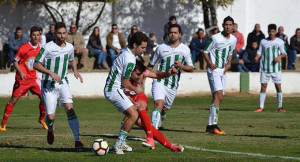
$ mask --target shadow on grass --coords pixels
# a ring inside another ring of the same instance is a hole
[[[20,145],[14,145],[4,144],[0,144],[0,148],[9,148],[24,149],[34,149],[47,151],[56,152],[89,152],[91,151],[90,148],[80,149],[80,150],[73,148],[49,148],[39,147],[35,147]]]
[[[283,136],[278,136],[264,135],[254,135],[250,134],[252,135],[233,135],[236,136],[253,137],[261,137],[265,138],[265,137],[269,138],[284,139],[291,139],[295,137]]]

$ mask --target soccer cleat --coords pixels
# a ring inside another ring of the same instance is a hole
[[[38,120],[39,123],[42,124],[43,128],[47,130],[48,130],[48,127],[44,121],[45,120]]]
[[[282,108],[278,108],[278,111],[282,112],[286,112],[286,110],[285,110],[281,107]]]
[[[183,152],[184,151],[184,147],[183,146],[171,145],[170,149],[175,152]]]
[[[142,146],[147,147],[149,147],[151,149],[155,149],[154,139],[152,138],[147,138],[147,141],[146,142],[142,142]]]
[[[84,146],[82,142],[80,141],[76,141],[75,144],[75,148],[78,149],[84,149]]]
[[[206,132],[210,133],[211,132],[213,128],[212,129],[212,125],[207,125],[206,130]]]
[[[116,154],[123,155],[124,153],[122,147],[123,146],[118,146],[114,145],[113,147],[113,151],[117,152],[116,153]]]
[[[124,141],[123,145],[121,147],[122,150],[127,152],[131,152],[133,150],[132,147],[131,147]]]
[[[0,131],[6,131],[6,124],[1,123],[0,126]]]
[[[218,127],[217,125],[208,125],[206,129],[206,132],[215,134],[224,135],[227,133],[225,131],[221,131]]]
[[[261,112],[265,110],[263,108],[259,108],[254,111],[255,112]]]
[[[51,145],[53,144],[54,140],[54,130],[51,132],[50,133],[48,129],[47,140],[48,144]]]

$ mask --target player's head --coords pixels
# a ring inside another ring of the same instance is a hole
[[[276,37],[277,31],[276,33],[277,29],[277,26],[274,24],[269,24],[268,27],[268,31],[269,37],[273,39],[274,38]]]
[[[251,46],[253,49],[257,49],[258,47],[258,42],[257,41],[253,41],[251,45]]]
[[[133,35],[130,40],[129,46],[133,51],[135,55],[139,55],[143,54],[146,50],[147,44],[149,37],[148,39],[147,35],[142,32],[137,32],[134,34]]]
[[[73,23],[70,25],[70,31],[72,34],[76,33],[77,29],[77,25]]]
[[[204,30],[201,28],[199,28],[197,32],[198,37],[201,38],[202,38],[204,34]]]
[[[63,43],[65,41],[66,35],[67,34],[66,31],[66,27],[65,23],[61,22],[59,22],[55,24],[55,33],[56,41],[58,41],[58,43]]]
[[[112,32],[113,33],[115,34],[118,33],[118,28],[117,24],[112,24],[112,30],[111,28]]]
[[[300,38],[300,28],[297,28],[295,32],[296,37],[299,38]]]
[[[141,78],[143,73],[146,69],[146,67],[141,61],[137,60],[136,59],[136,63],[135,68],[132,73],[131,75],[131,79],[136,82],[138,82]]]
[[[50,31],[53,35],[55,31],[55,24],[51,24],[50,27]]]
[[[170,24],[176,24],[177,22],[176,18],[173,14],[173,16],[170,16],[169,19]]]
[[[222,25],[224,30],[223,29],[223,34],[226,34],[224,35],[229,34],[232,32],[234,21],[232,17],[228,16],[224,18],[223,23]]]
[[[16,27],[16,31],[15,32],[17,37],[20,38],[22,35],[22,28],[20,27]]]
[[[30,32],[31,43],[33,44],[37,44],[40,38],[40,28],[35,26],[33,27],[31,27]]]
[[[169,34],[169,43],[171,44],[176,42],[179,41],[180,36],[181,38],[182,33],[181,26],[177,24],[174,24],[170,25],[170,26],[168,30]]]

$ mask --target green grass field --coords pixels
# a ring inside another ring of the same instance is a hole
[[[80,124],[81,141],[85,144],[86,149],[78,152],[74,149],[73,135],[68,125],[67,118],[63,108],[57,108],[55,139],[54,145],[48,145],[46,139],[47,131],[37,122],[39,114],[38,107],[39,102],[35,96],[23,98],[18,102],[8,121],[6,132],[0,132],[0,161],[97,161],[101,160],[110,161],[300,161],[300,101],[299,97],[284,97],[284,107],[287,111],[286,113],[276,112],[277,103],[276,97],[269,95],[266,100],[265,111],[261,113],[256,113],[252,111],[258,107],[258,96],[246,95],[233,95],[229,96],[225,96],[220,111],[219,126],[227,132],[227,135],[222,136],[205,133],[205,128],[207,124],[211,96],[176,98],[172,108],[169,112],[162,131],[170,142],[180,144],[186,146],[184,153],[173,152],[165,148],[157,143],[155,150],[150,150],[141,146],[141,141],[127,140],[128,144],[132,146],[135,151],[122,155],[117,155],[111,151],[105,156],[96,156],[91,152],[90,148],[93,141],[98,138],[104,138],[112,146],[117,138],[104,135],[107,134],[118,134],[120,125],[123,115],[118,112],[116,108],[105,99],[101,98],[85,99],[74,99],[74,105]],[[145,138],[144,131],[135,126],[130,133],[130,137]],[[9,99],[7,98],[0,98],[0,114],[2,118],[5,105]],[[149,116],[152,111],[153,106],[152,99],[150,99],[149,112]]]

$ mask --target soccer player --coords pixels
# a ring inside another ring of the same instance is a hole
[[[283,99],[281,84],[282,77],[281,76],[281,65],[280,61],[281,59],[286,57],[286,53],[284,45],[284,42],[280,39],[276,37],[276,25],[274,24],[269,24],[268,27],[268,31],[269,37],[265,39],[263,39],[260,43],[259,49],[255,58],[255,62],[256,60],[257,64],[260,58],[260,74],[261,89],[259,97],[259,101],[260,107],[254,112],[259,112],[264,111],[264,101],[265,103],[267,85],[271,77],[277,92],[278,111],[283,112],[285,112],[282,105]]]
[[[63,104],[68,118],[68,122],[71,129],[74,135],[75,141],[75,148],[79,149],[84,148],[82,143],[79,138],[79,123],[77,117],[73,108],[73,102],[67,77],[68,73],[68,62],[69,62],[77,80],[79,78],[82,84],[83,80],[81,76],[78,72],[76,68],[76,62],[74,59],[74,48],[72,44],[66,42],[65,39],[67,34],[66,29],[66,24],[59,22],[55,24],[55,42],[51,41],[45,44],[36,58],[34,64],[34,68],[43,73],[42,82],[42,98],[44,102],[46,109],[47,115],[46,122],[48,126],[48,130],[47,139],[48,144],[52,145],[54,141],[54,132],[55,128],[54,126],[56,106],[57,106],[57,98],[60,102],[60,105]]]
[[[17,69],[16,74],[14,86],[12,95],[10,99],[5,108],[3,119],[0,126],[0,131],[5,131],[6,127],[7,121],[14,107],[18,100],[21,96],[25,96],[29,89],[31,93],[37,95],[40,99],[39,109],[40,111],[40,116],[38,122],[43,125],[44,129],[48,129],[48,128],[44,121],[45,115],[46,113],[44,105],[42,101],[41,94],[41,82],[35,69],[33,69],[33,65],[35,57],[37,56],[40,50],[40,46],[38,42],[40,38],[40,29],[37,27],[32,27],[30,31],[30,36],[31,40],[21,46],[20,46],[14,59],[14,67]]]
[[[146,96],[143,92],[139,94],[135,94],[134,92],[127,89],[125,89],[124,92],[127,96],[129,96],[131,100],[137,107],[137,109],[139,113],[139,117],[136,123],[136,124],[144,129],[147,135],[147,141],[142,143],[143,146],[149,147],[153,150],[155,148],[154,139],[156,140],[167,148],[168,148],[173,151],[178,152],[183,152],[184,148],[181,146],[174,145],[169,142],[164,136],[161,132],[154,128],[154,127],[151,123],[151,121],[147,113],[148,107],[147,109],[148,103],[148,101]],[[130,81],[135,87],[139,87],[141,85],[139,84],[146,69],[142,62],[138,61],[136,61],[136,66],[134,70],[131,75]],[[168,77],[174,74],[177,72],[175,68],[173,68],[174,71],[173,71],[169,73],[152,73],[152,72],[148,74],[148,77],[155,78],[163,78]]]
[[[217,125],[218,121],[218,115],[221,103],[225,90],[227,76],[226,72],[231,68],[232,53],[235,48],[237,41],[236,37],[231,34],[234,22],[233,18],[229,16],[223,20],[223,31],[219,33],[212,36],[204,49],[204,57],[208,65],[207,73],[208,79],[210,86],[213,100],[210,106],[210,110],[208,124],[206,128],[206,132],[217,134],[222,134],[220,135],[226,134],[225,131],[220,130]]]
[[[157,72],[168,72],[168,70],[174,66],[174,67],[179,69],[179,73],[170,77],[163,79],[154,79],[152,87],[152,94],[155,102],[154,109],[152,113],[152,122],[153,126],[157,129],[161,123],[166,117],[166,113],[171,107],[176,95],[181,73],[181,70],[188,72],[193,72],[193,63],[191,57],[190,49],[185,45],[180,42],[180,38],[182,33],[181,28],[178,24],[172,24],[169,28],[169,40],[168,42],[158,46],[153,56],[148,65],[147,70],[151,71],[156,63],[159,62],[157,68]]]

